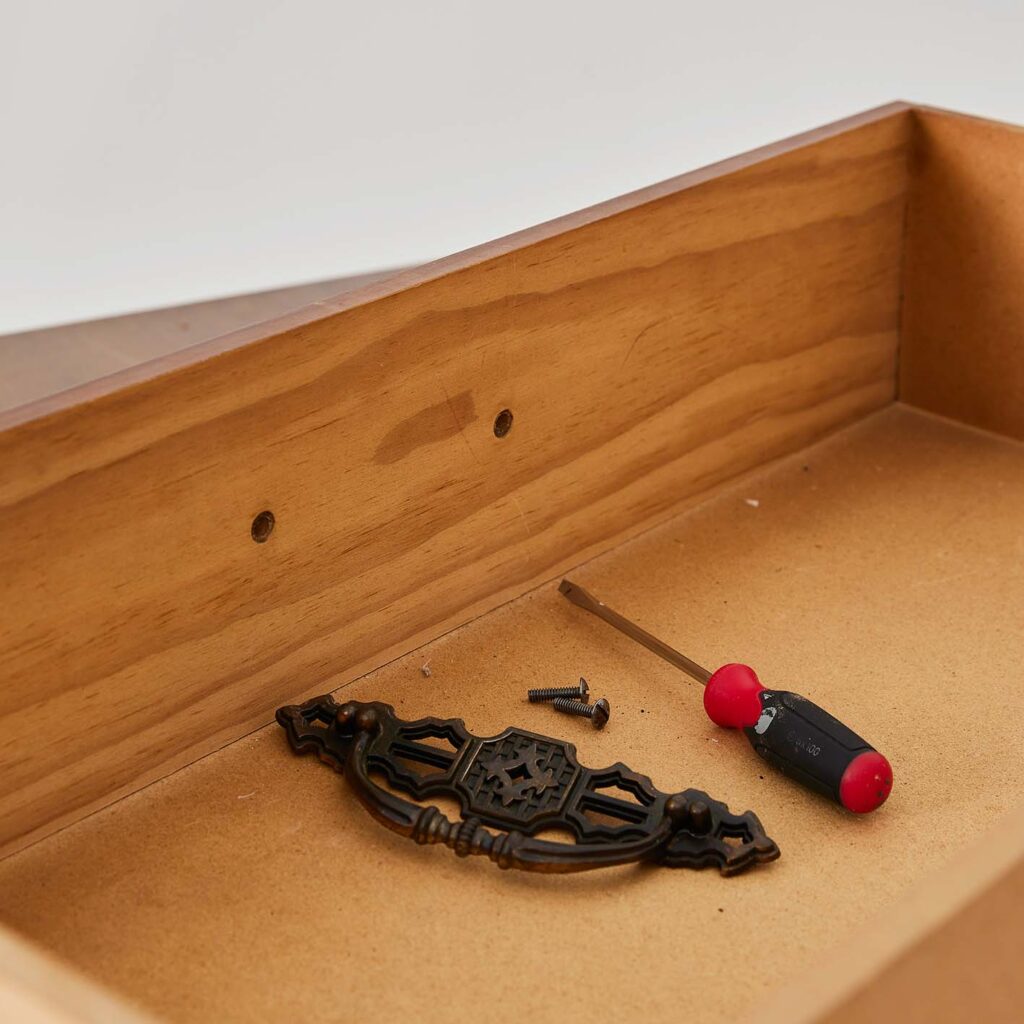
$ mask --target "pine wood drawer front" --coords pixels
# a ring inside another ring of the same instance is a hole
[[[0,699],[0,842],[16,846],[267,721],[274,706],[350,678],[664,516],[708,488],[893,400],[909,114],[896,106],[665,185],[406,276],[279,324],[211,345],[5,419],[0,437],[0,498],[3,690]],[[253,544],[249,525],[262,510],[272,510],[276,526],[267,544]],[[513,430],[498,440],[491,424],[505,407],[514,414]]]

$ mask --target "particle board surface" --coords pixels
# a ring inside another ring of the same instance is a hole
[[[397,838],[374,823],[326,766],[291,753],[276,726],[258,732],[0,863],[0,905],[5,921],[172,1021],[419,1019],[441,1021],[500,1009],[502,1017],[537,1021],[731,1019],[799,976],[826,949],[946,863],[1024,795],[1024,690],[1017,679],[1024,654],[1019,612],[1024,605],[1024,446],[896,405],[718,494],[714,499],[587,563],[571,574],[609,604],[710,666],[736,658],[756,665],[766,685],[791,686],[832,709],[891,758],[897,784],[879,813],[856,819],[770,772],[738,734],[717,730],[702,714],[699,686],[556,594],[556,580],[343,688],[345,695],[391,701],[406,717],[458,715],[479,735],[513,724],[574,739],[584,762],[597,767],[621,759],[669,790],[696,784],[740,810],[752,807],[784,851],[779,862],[730,880],[706,872],[632,868],[575,876],[527,876]],[[565,683],[582,673],[614,706],[610,726],[601,733],[522,700],[528,685]]]
[[[969,839],[968,848],[923,877],[866,923],[821,949],[813,964],[794,984],[776,989],[748,1018],[761,1024],[843,1024],[855,1020],[897,1020],[1015,1024],[1020,1016],[1016,1008],[1024,1004],[1024,977],[1018,969],[1024,938],[1019,889],[1024,861],[1024,800]]]
[[[1,647],[5,676],[0,702],[0,846],[15,847],[268,721],[275,705],[308,694],[325,675],[350,678],[545,579],[559,568],[644,528],[716,485],[891,401],[894,389],[908,113],[897,105],[730,162],[404,276],[277,324],[212,343],[74,394],[0,416]],[[278,524],[268,544],[253,545],[249,524],[262,509],[273,510]],[[500,442],[492,433],[493,417],[506,406],[516,415],[512,433]]]
[[[46,952],[26,943],[23,939],[0,926],[0,1019],[7,1024],[157,1024],[153,1018],[136,1007],[127,1004]]]
[[[1022,963],[1024,952],[1024,860],[1019,862],[949,921],[887,965],[873,981],[852,996],[828,1017],[828,1024],[857,1024],[861,1021],[882,1021],[898,1006],[899,1020],[905,1024],[933,1024],[936,1020],[1014,1024],[1021,1019]]]

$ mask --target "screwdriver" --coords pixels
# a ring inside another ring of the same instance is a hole
[[[743,664],[729,662],[712,673],[621,616],[571,581],[563,578],[559,591],[576,605],[596,615],[704,685],[704,708],[710,719],[720,727],[742,728],[756,753],[774,767],[810,789],[824,795],[850,811],[861,814],[876,810],[887,798],[892,788],[892,770],[888,760],[858,735],[814,703],[795,693],[764,688],[753,669]]]

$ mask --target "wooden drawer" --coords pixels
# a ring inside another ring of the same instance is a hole
[[[0,751],[0,906],[5,924],[62,960],[54,963],[13,934],[0,943],[1,999],[40,1020],[293,1020],[439,1019],[485,1013],[526,1020],[698,1020],[1013,1019],[1024,990],[1018,963],[1024,937],[1024,687],[1024,401],[1024,136],[1017,128],[896,103],[425,267],[388,276],[268,322],[173,352],[0,414],[4,702]],[[668,791],[698,785],[739,810],[753,808],[784,851],[780,861],[740,876],[630,868],[576,876],[516,875],[411,844],[380,830],[329,772],[290,753],[271,716],[278,705],[343,686],[346,697],[388,700],[405,716],[459,716],[480,736],[512,724],[572,738],[588,765],[625,761]],[[712,727],[686,678],[558,597],[556,581],[564,571],[704,662],[753,661],[768,685],[792,686],[835,710],[891,757],[897,785],[881,811],[858,819],[763,769],[741,736]],[[614,705],[603,733],[523,701],[524,689],[583,676]],[[274,514],[267,542],[253,543],[254,517]],[[503,438],[493,428],[502,409],[514,417]]]

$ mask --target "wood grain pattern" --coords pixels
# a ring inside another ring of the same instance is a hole
[[[1024,129],[942,111],[916,110],[907,229],[900,390],[903,400],[980,427],[1024,439],[1024,290],[1020,285],[1024,262]]]
[[[0,697],[0,841],[16,845],[201,755],[269,719],[275,705],[339,683],[513,595],[625,535],[637,532],[717,484],[893,400],[908,118],[899,105],[667,184],[390,281],[268,327],[197,348],[7,416],[0,439],[0,566],[4,684]],[[253,545],[248,526],[261,509],[272,509],[278,523],[268,544]],[[495,439],[491,421],[506,406],[516,414],[511,435]]]
[[[17,408],[144,363],[305,306],[338,296],[390,276],[394,270],[352,276],[160,309],[0,336],[0,412]]]

